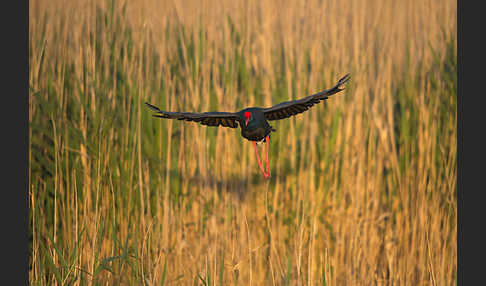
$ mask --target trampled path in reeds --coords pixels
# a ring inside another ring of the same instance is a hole
[[[29,2],[29,238],[29,280],[32,285],[452,285],[457,283],[457,203],[456,199],[457,157],[457,68],[456,1],[353,1],[242,1],[53,1],[39,0]],[[275,122],[270,145],[272,179],[266,180],[260,175],[250,142],[242,140],[238,130],[206,127],[193,123],[155,119],[143,103],[150,102],[168,111],[235,111],[248,106],[268,106],[330,88],[345,73],[352,74],[346,90],[294,118]]]

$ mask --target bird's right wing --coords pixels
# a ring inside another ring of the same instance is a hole
[[[301,99],[291,101],[283,102],[268,108],[265,108],[262,110],[267,120],[277,120],[287,118],[298,114],[307,110],[315,104],[319,103],[320,101],[325,100],[330,96],[343,90],[343,86],[349,79],[351,75],[347,74],[338,81],[338,83],[334,87],[306,97]]]
[[[159,108],[146,102],[145,104],[157,113],[152,116],[156,117],[169,119],[173,119],[197,122],[204,125],[211,126],[220,126],[234,128],[238,127],[237,123],[238,117],[236,113],[226,112],[206,112],[202,113],[180,112],[169,112],[160,110]]]

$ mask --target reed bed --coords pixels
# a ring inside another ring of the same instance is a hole
[[[457,203],[456,199],[457,155],[457,121],[456,2],[427,0],[395,1],[319,0],[151,1],[80,1],[38,0],[29,2],[29,233],[29,282],[36,285],[457,285]],[[270,141],[271,180],[263,180],[249,142],[242,139],[237,129],[207,127],[192,123],[155,119],[143,103],[147,101],[169,111],[236,111],[248,106],[268,106],[330,88],[346,72],[352,75],[345,91],[293,118],[271,123],[276,130]]]

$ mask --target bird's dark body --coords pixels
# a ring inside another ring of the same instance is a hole
[[[273,131],[277,131],[273,128],[272,128],[266,119],[264,114],[261,108],[255,107],[250,107],[238,112],[238,120],[241,130],[241,135],[245,138],[251,141],[261,141]],[[246,125],[244,116],[245,112],[249,112],[252,114],[251,119]]]

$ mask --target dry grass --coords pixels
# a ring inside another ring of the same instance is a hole
[[[51,1],[30,1],[30,110],[29,187],[31,244],[29,280],[34,285],[453,285],[457,284],[456,121],[456,1],[353,1],[275,1]],[[262,179],[249,142],[242,139],[238,130],[206,127],[192,123],[155,119],[142,103],[146,100],[167,110],[204,111],[235,111],[247,106],[266,106],[326,89],[348,71],[352,77],[346,91],[294,118],[271,124],[278,130],[272,135],[270,154],[272,179]]]

